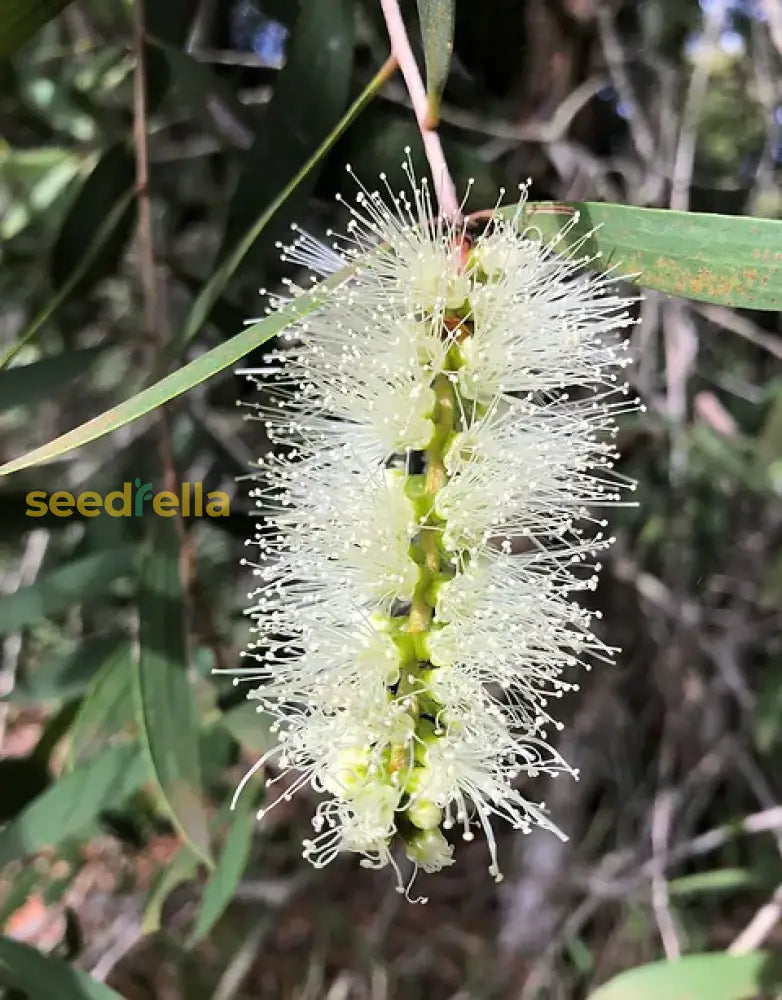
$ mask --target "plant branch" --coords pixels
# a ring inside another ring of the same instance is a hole
[[[452,220],[459,220],[461,212],[454,185],[444,154],[438,133],[427,126],[428,118],[428,105],[425,87],[411,47],[398,0],[380,0],[390,39],[392,53],[399,64],[413,107],[421,134],[424,148],[432,177],[441,215]]]

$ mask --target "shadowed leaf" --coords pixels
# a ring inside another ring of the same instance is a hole
[[[0,984],[22,991],[35,1000],[122,1000],[121,996],[104,984],[93,979],[85,972],[70,965],[60,958],[44,955],[32,947],[8,938],[0,938]]]
[[[10,55],[50,20],[57,16],[72,0],[3,0],[0,4],[0,59]]]
[[[56,845],[67,839],[85,833],[103,811],[118,807],[142,785],[145,776],[142,757],[136,744],[125,744],[106,748],[98,757],[62,776],[51,787],[36,798],[10,823],[0,831],[0,865]]]
[[[102,348],[95,347],[65,352],[43,358],[35,362],[0,371],[0,412],[18,406],[31,406],[50,397],[87,371],[100,353]]]
[[[230,203],[227,224],[219,259],[226,260],[253,222],[289,183],[290,179],[310,158],[322,142],[337,126],[348,99],[353,56],[353,6],[350,0],[319,0],[315,3],[304,4],[296,23],[290,52],[253,145],[245,155],[237,186]],[[248,252],[248,259],[258,259],[282,235],[284,226],[295,209],[295,202],[276,216],[264,246],[254,245]],[[313,164],[306,183],[297,189],[297,202],[307,195],[315,181],[317,164]]]
[[[71,759],[76,766],[96,755],[120,732],[133,720],[132,703],[132,650],[128,642],[117,645],[93,679],[71,727],[70,752]]]
[[[206,817],[201,799],[200,767],[196,713],[191,686],[188,677],[188,657],[185,633],[184,606],[179,569],[179,543],[176,522],[159,517],[155,526],[155,544],[147,555],[141,576],[139,653],[134,672],[134,691],[140,738],[154,777],[176,827],[201,858],[211,865]]]
[[[5,597],[0,604],[0,634],[14,631],[61,612],[74,603],[105,597],[106,589],[111,582],[133,571],[135,558],[135,548],[128,546],[121,549],[101,552],[84,557],[41,576],[36,582]]]
[[[251,794],[240,797],[236,811],[229,813],[229,828],[216,866],[205,886],[203,898],[194,929],[188,943],[191,947],[206,937],[231,901],[242,878],[249,858],[256,818]]]

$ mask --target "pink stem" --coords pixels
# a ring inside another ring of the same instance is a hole
[[[414,110],[422,137],[424,148],[432,176],[441,215],[457,221],[460,217],[461,212],[454,185],[445,158],[438,133],[427,126],[428,110],[426,90],[412,50],[399,6],[398,0],[380,0],[388,30],[392,52],[399,64]]]

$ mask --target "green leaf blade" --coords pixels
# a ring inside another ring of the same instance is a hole
[[[205,888],[196,923],[188,943],[190,947],[206,938],[233,898],[244,873],[249,859],[256,819],[251,795],[240,798],[239,808],[229,816],[230,826],[217,864]]]
[[[208,352],[136,395],[46,444],[0,467],[0,475],[4,475],[57,458],[73,449],[89,443],[151,412],[160,406],[236,363],[248,353],[309,312],[318,304],[317,296],[310,294],[297,299],[282,309]],[[342,274],[338,280],[345,280]]]
[[[34,583],[20,589],[4,598],[0,604],[0,634],[16,631],[27,626],[60,613],[73,604],[103,597],[109,584],[119,577],[132,573],[135,565],[135,549],[131,545],[120,548],[94,553],[62,566],[42,576]],[[35,520],[30,518],[30,526],[35,526]]]
[[[102,983],[93,979],[86,973],[70,965],[60,958],[44,955],[32,947],[3,936],[0,940],[0,985],[22,991],[35,1000],[123,1000],[120,995]]]
[[[227,224],[219,257],[220,263],[227,259],[256,219],[288,184],[290,180],[320,147],[324,139],[337,129],[348,99],[353,60],[353,6],[350,0],[318,0],[317,4],[303,4],[293,34],[291,49],[254,142],[245,155],[236,189],[230,201]],[[273,247],[273,241],[281,237],[295,207],[289,200],[286,209],[278,212],[263,246],[257,243],[248,251],[247,259],[257,261]],[[319,164],[313,164],[306,184],[299,185],[298,202],[314,184]]]
[[[0,59],[8,57],[50,20],[57,16],[72,0],[4,0],[0,6]]]
[[[60,777],[57,782],[37,797],[12,821],[0,831],[0,866],[14,860],[56,845],[71,837],[78,836],[88,829],[103,811],[119,806],[142,785],[145,776],[141,754],[136,744],[123,744],[107,748],[92,761]]]
[[[522,226],[535,228],[545,240],[555,239],[566,224],[572,224],[557,248],[563,254],[585,237],[587,242],[576,251],[581,256],[601,255],[589,265],[600,271],[608,270],[631,279],[641,286],[676,296],[742,308],[778,311],[782,306],[782,220],[776,220],[691,212],[681,212],[604,203],[528,203],[523,214]],[[506,217],[513,217],[515,207],[507,207],[502,210]]]
[[[425,56],[428,111],[427,127],[434,128],[438,125],[441,100],[448,76],[453,50],[453,42],[455,18],[455,0],[417,0],[419,18],[421,25]]]
[[[179,548],[176,523],[160,517],[156,534],[156,543],[149,553],[142,571],[139,607],[140,619],[139,651],[134,671],[134,693],[140,737],[153,776],[175,825],[185,840],[207,864],[212,865],[206,817],[201,797],[197,718],[187,671],[188,659],[184,618],[184,606],[179,569]]]
[[[675,961],[661,961],[642,966],[622,973],[590,994],[589,1000],[706,1000],[751,1000],[760,995],[770,995],[771,989],[782,984],[782,968],[779,957],[762,952],[754,952],[743,955],[716,953],[689,955]]]

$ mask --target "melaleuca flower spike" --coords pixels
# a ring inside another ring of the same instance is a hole
[[[262,421],[274,448],[260,463],[255,494],[260,514],[254,561],[252,665],[240,673],[257,684],[251,695],[273,718],[279,746],[268,756],[285,799],[305,784],[322,796],[303,854],[319,867],[344,850],[359,853],[367,866],[393,865],[397,842],[415,867],[434,872],[453,863],[453,830],[472,840],[476,825],[486,832],[492,875],[501,878],[492,823],[499,818],[524,833],[540,825],[562,836],[541,805],[528,800],[516,786],[539,775],[575,774],[547,742],[554,702],[576,687],[576,669],[611,660],[614,652],[592,633],[593,614],[577,602],[579,593],[596,587],[597,556],[609,543],[597,508],[620,503],[630,484],[614,473],[614,416],[632,407],[620,374],[627,361],[619,332],[631,324],[630,300],[617,294],[612,283],[523,230],[524,190],[513,218],[494,210],[478,229],[434,215],[426,181],[417,184],[407,157],[410,193],[360,189],[345,234],[326,247],[299,231],[283,257],[320,275],[341,269],[306,316],[286,331],[283,344],[255,374],[264,397],[251,414]]]

